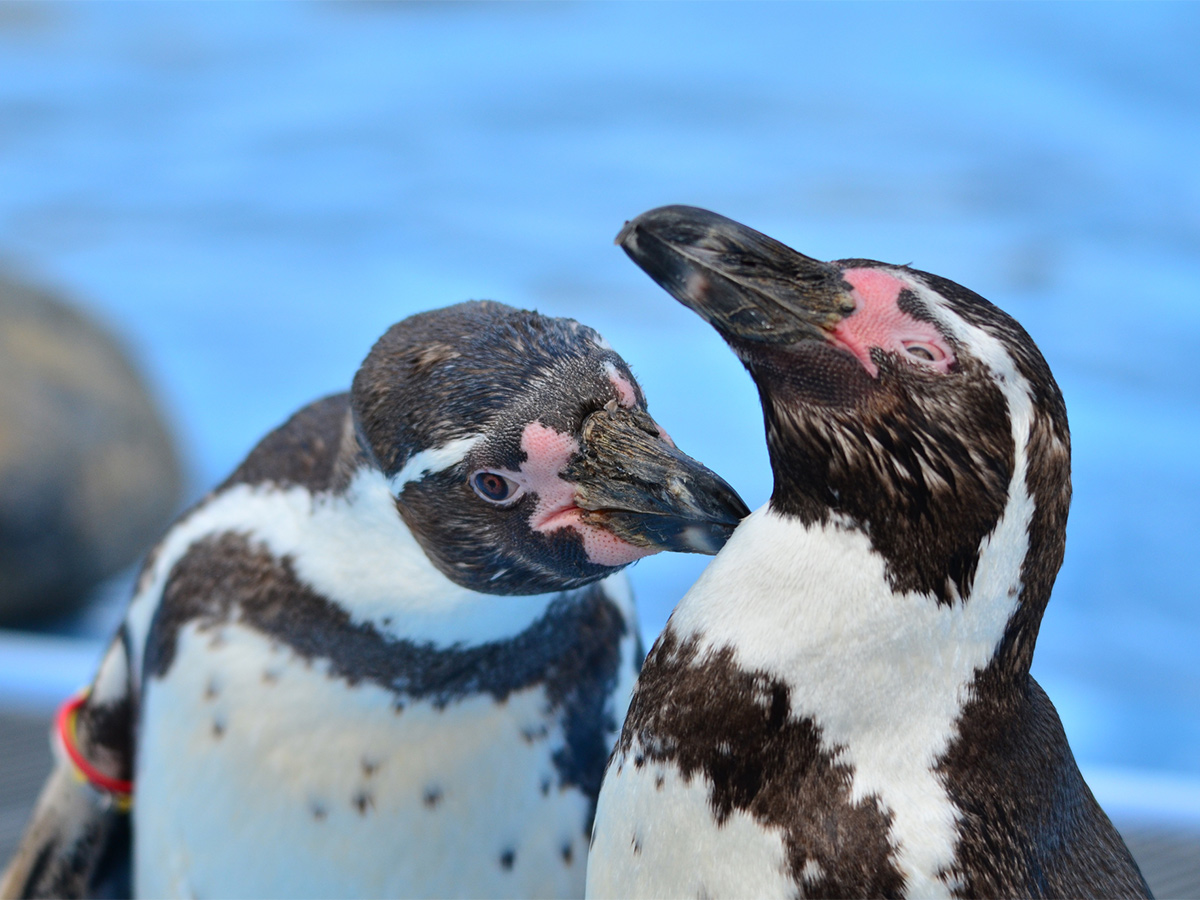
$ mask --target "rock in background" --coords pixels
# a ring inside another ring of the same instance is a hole
[[[0,274],[0,626],[32,624],[82,607],[94,585],[140,558],[178,509],[183,483],[180,461],[170,433],[144,382],[115,338],[63,299]]]

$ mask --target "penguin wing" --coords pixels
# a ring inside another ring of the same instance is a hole
[[[944,762],[943,776],[949,778],[956,805],[963,811],[955,873],[964,883],[964,896],[1095,897],[1148,897],[1152,896],[1138,866],[1115,827],[1095,799],[1079,771],[1057,713],[1049,697],[1032,677],[1028,677],[1019,716],[1009,716],[982,708],[959,723],[966,739],[961,746],[973,758]]]
[[[107,651],[89,691],[72,713],[68,713],[62,730],[56,724],[55,744],[62,752],[41,793],[17,851],[0,878],[0,899],[51,897],[63,898],[131,896],[132,841],[128,813],[122,809],[121,794],[87,780],[62,744],[70,740],[84,760],[111,782],[129,781],[133,768],[133,725],[136,720],[135,701],[131,688],[124,628]]]

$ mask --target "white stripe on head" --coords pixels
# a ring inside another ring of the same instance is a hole
[[[396,494],[400,493],[408,483],[422,480],[427,475],[443,471],[462,461],[474,446],[482,439],[483,435],[478,434],[454,440],[440,447],[423,450],[413,455],[402,468],[389,480],[392,491]]]
[[[603,368],[606,375],[618,394],[620,405],[626,408],[634,408],[637,402],[636,393],[630,380],[620,373],[615,364],[610,361],[606,361]]]
[[[893,271],[892,274],[905,283],[925,304],[930,312],[938,321],[949,329],[954,337],[968,348],[969,352],[990,369],[1009,403],[1010,413],[1015,416],[1026,406],[1031,406],[1032,391],[1019,372],[1015,361],[1001,340],[985,328],[969,322],[956,312],[940,294],[917,276],[908,272]],[[1014,427],[1014,438],[1025,438],[1028,434],[1020,435]],[[1018,439],[1018,446],[1023,447],[1025,441]]]

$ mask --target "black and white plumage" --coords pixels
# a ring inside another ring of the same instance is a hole
[[[1123,842],[1081,778],[1053,705],[1029,674],[1037,630],[1063,556],[1070,487],[1069,435],[1063,398],[1038,348],[1016,321],[974,293],[933,274],[867,260],[818,262],[729,219],[691,207],[663,207],[628,222],[617,241],[652,278],[713,325],[748,368],[760,392],[775,484],[770,503],[747,518],[678,606],[646,660],[598,804],[588,879],[588,896],[789,897],[1148,897],[1148,888]]]
[[[644,396],[624,361],[589,327],[488,302],[473,302],[410,317],[387,332],[364,361],[349,392],[312,403],[261,442],[228,480],[179,520],[152,554],[79,718],[79,742],[88,758],[112,777],[135,778],[132,885],[141,896],[580,896],[595,798],[641,657],[634,610],[622,566],[663,548],[715,553],[747,510],[728,484],[678,450],[646,411]],[[51,777],[0,894],[67,897],[118,886],[129,855],[128,824],[60,766]]]

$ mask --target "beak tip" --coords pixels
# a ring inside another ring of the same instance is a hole
[[[628,246],[628,243],[635,241],[634,234],[635,229],[633,220],[626,220],[623,226],[614,239],[614,244],[618,246]]]
[[[682,550],[711,556],[717,554],[724,546],[733,533],[734,527],[714,524],[694,525],[687,528],[679,535]]]
[[[645,212],[626,223],[617,239],[631,259],[672,296],[712,325],[726,341],[736,340],[772,344],[791,344],[803,340],[824,339],[829,329],[853,310],[846,300],[847,287],[837,266],[811,258],[747,226],[707,210],[685,206],[665,206]]]

